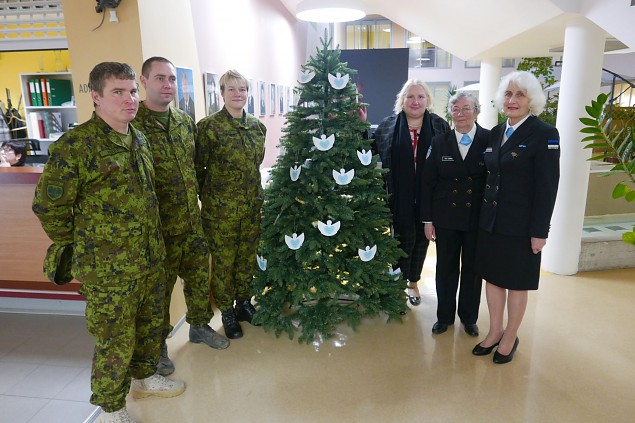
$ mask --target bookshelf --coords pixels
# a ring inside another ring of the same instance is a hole
[[[29,137],[43,141],[45,146],[47,141],[52,142],[59,138],[63,132],[67,132],[69,124],[77,121],[77,110],[75,104],[73,91],[72,76],[71,72],[52,72],[48,73],[20,73],[20,82],[24,104],[26,124]]]

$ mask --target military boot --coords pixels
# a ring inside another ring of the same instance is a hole
[[[224,329],[226,337],[232,339],[239,338],[243,336],[242,328],[236,319],[236,316],[234,308],[228,309],[230,310],[221,311],[222,315],[222,322]]]
[[[162,376],[167,376],[171,374],[175,371],[175,367],[168,355],[167,345],[165,341],[164,341],[161,348],[161,353],[159,361],[157,365],[157,373]]]
[[[237,320],[240,321],[246,321],[255,326],[260,326],[260,324],[253,324],[253,317],[256,312],[256,310],[252,304],[250,299],[245,299],[236,301],[235,311]]]

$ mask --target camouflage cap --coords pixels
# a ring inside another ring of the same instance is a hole
[[[53,243],[49,247],[44,262],[44,273],[49,280],[59,285],[63,285],[68,283],[74,279],[71,273],[71,268],[73,252],[73,245],[61,245]]]

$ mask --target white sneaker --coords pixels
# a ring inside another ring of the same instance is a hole
[[[129,415],[125,407],[117,411],[110,413],[105,412],[101,414],[98,423],[136,423]]]
[[[144,379],[133,379],[131,386],[132,396],[137,399],[147,397],[153,395],[166,398],[178,396],[185,391],[185,382],[177,380],[172,380],[158,374],[156,374]]]

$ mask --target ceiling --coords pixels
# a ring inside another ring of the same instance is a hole
[[[614,38],[635,50],[635,32],[631,29],[635,18],[635,9],[628,0],[427,0],[352,0],[362,5],[367,15],[379,15],[384,17],[464,60],[480,59],[500,57],[543,56],[559,54],[564,44],[565,29],[572,18],[584,16],[606,31],[608,38]],[[301,0],[279,0],[294,16],[296,7]],[[344,4],[347,0],[338,0],[338,4]]]

